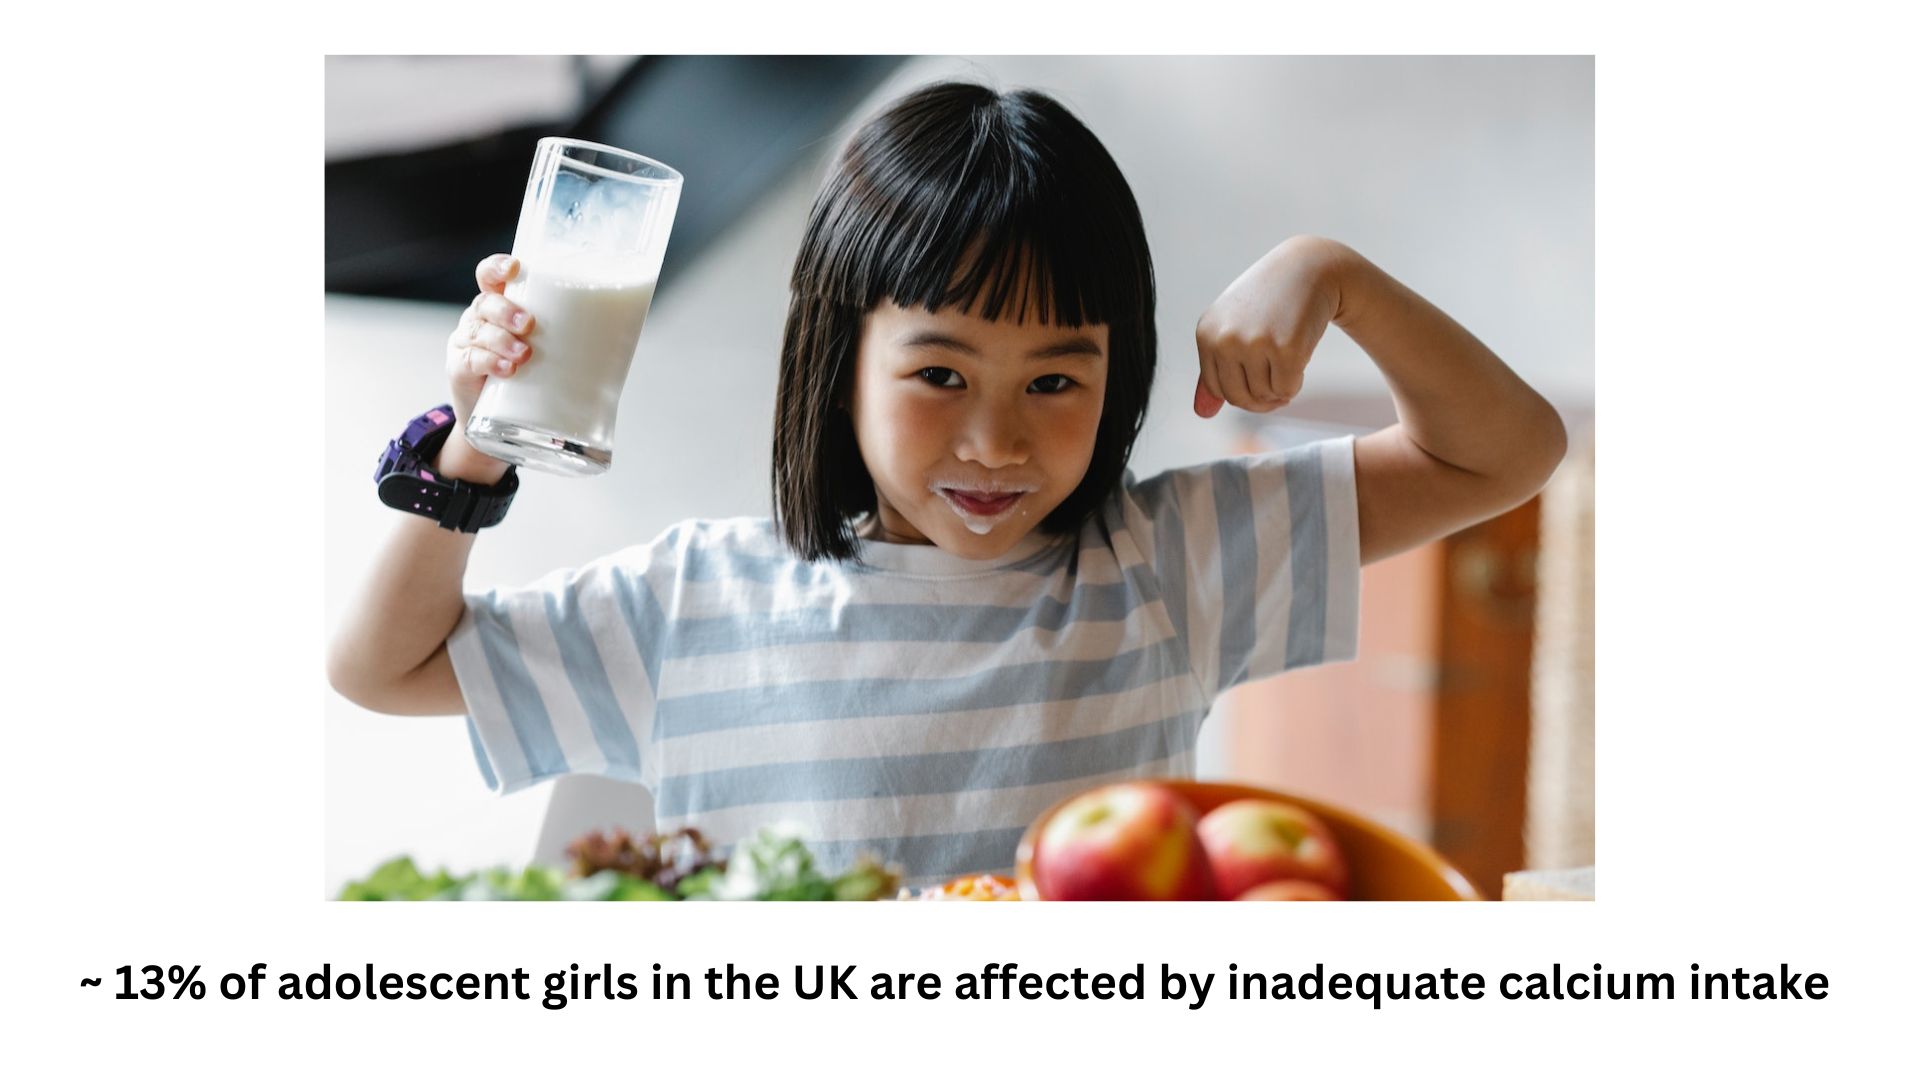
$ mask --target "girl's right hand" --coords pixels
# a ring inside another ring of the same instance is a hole
[[[505,287],[519,271],[519,263],[509,254],[495,254],[480,262],[475,269],[480,291],[461,316],[448,340],[447,363],[455,410],[461,417],[468,415],[488,377],[510,378],[531,354],[524,336],[531,329],[531,316],[504,296]]]
[[[453,477],[489,484],[504,474],[505,465],[474,450],[464,437],[465,425],[488,378],[511,378],[528,359],[532,351],[525,337],[534,325],[530,314],[504,297],[505,288],[521,269],[516,259],[508,254],[495,254],[481,261],[476,268],[476,279],[480,292],[464,312],[448,340],[446,365],[458,425],[441,453],[440,470]]]

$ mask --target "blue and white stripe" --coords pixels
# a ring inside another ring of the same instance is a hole
[[[1073,538],[1035,535],[994,563],[967,562],[930,547],[866,543],[863,565],[800,562],[789,555],[765,518],[683,523],[655,540],[525,587],[475,594],[448,645],[468,708],[472,740],[486,783],[504,793],[568,772],[596,773],[647,785],[661,828],[694,823],[725,845],[773,821],[794,821],[831,863],[867,850],[905,866],[914,882],[1009,867],[1020,830],[1050,804],[1087,786],[1132,775],[1190,775],[1198,730],[1217,693],[1246,680],[1353,656],[1357,644],[1358,544],[1351,438],[1261,456],[1229,459],[1132,482]]]

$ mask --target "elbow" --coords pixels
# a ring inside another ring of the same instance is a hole
[[[1515,423],[1505,434],[1502,441],[1504,448],[1498,468],[1483,472],[1490,505],[1497,504],[1497,514],[1521,505],[1537,495],[1546,487],[1567,453],[1568,437],[1565,425],[1557,411],[1543,399],[1537,399],[1537,404],[1521,422]]]
[[[1546,487],[1565,457],[1568,447],[1568,436],[1565,424],[1556,409],[1544,399],[1540,399],[1536,414],[1529,424],[1523,444],[1516,448],[1515,462],[1516,490],[1513,504],[1518,505],[1537,494]]]
[[[355,705],[377,712],[382,711],[378,689],[368,677],[365,667],[342,640],[336,639],[329,648],[326,667],[327,680],[334,692]]]
[[[356,704],[362,704],[362,694],[355,667],[336,642],[329,648],[326,660],[326,678],[332,690],[342,697]]]
[[[1543,402],[1543,419],[1541,425],[1540,478],[1539,487],[1543,488],[1555,473],[1567,454],[1569,443],[1568,433],[1564,420],[1552,405]]]

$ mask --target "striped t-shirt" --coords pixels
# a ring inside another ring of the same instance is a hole
[[[653,793],[659,828],[695,825],[724,845],[775,822],[795,822],[829,868],[868,851],[903,867],[911,884],[1012,867],[1019,834],[1046,807],[1077,790],[1124,777],[1191,774],[1197,732],[1217,693],[1244,681],[1355,655],[1360,565],[1351,438],[1132,478],[1072,537],[1034,532],[1001,559],[969,562],[932,546],[862,541],[860,564],[796,559],[764,517],[680,523],[656,539],[523,587],[473,594],[449,643],[480,767],[492,789],[505,793],[566,773],[594,773],[642,784]]]

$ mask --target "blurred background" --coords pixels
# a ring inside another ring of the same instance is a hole
[[[1365,571],[1360,661],[1243,687],[1224,697],[1202,730],[1200,776],[1273,785],[1342,804],[1434,844],[1493,896],[1505,871],[1593,864],[1592,408],[1594,384],[1593,65],[1590,57],[342,57],[326,61],[326,596],[331,627],[392,522],[368,484],[375,458],[406,419],[444,398],[444,341],[474,291],[473,264],[510,244],[535,140],[565,134],[633,149],[678,168],[686,182],[658,292],[620,411],[614,470],[590,481],[538,476],[524,486],[510,520],[475,546],[468,587],[521,583],[650,537],[682,518],[768,514],[773,395],[789,273],[811,200],[832,154],[860,121],[901,92],[942,77],[1051,92],[1099,135],[1130,181],[1144,217],[1158,276],[1161,373],[1132,469],[1138,474],[1385,425],[1394,417],[1386,387],[1363,353],[1337,332],[1324,339],[1300,399],[1282,415],[1195,418],[1193,326],[1206,305],[1248,265],[1290,234],[1317,233],[1345,241],[1461,321],[1563,412],[1574,440],[1567,461],[1542,497],[1498,519]],[[376,716],[328,693],[326,893],[396,853],[458,870],[557,857],[567,840],[593,827],[652,825],[643,788],[577,777],[502,798],[486,792],[459,719]]]

